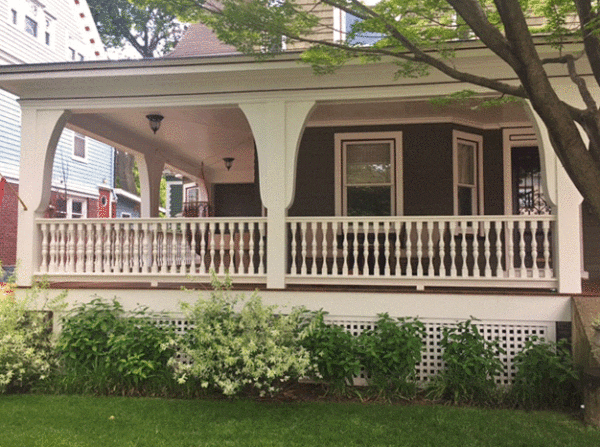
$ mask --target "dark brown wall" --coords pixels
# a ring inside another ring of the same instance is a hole
[[[240,183],[236,184],[214,184],[214,217],[248,217],[261,216],[261,203],[260,196],[256,183]]]
[[[482,135],[484,139],[484,197],[486,214],[503,214],[503,201],[502,134],[500,130],[486,131],[446,123],[437,124],[311,128],[307,128],[303,135],[298,156],[295,199],[288,212],[289,216],[333,216],[335,212],[335,183],[334,137],[336,133],[351,132],[370,132],[403,131],[403,179],[404,215],[453,215],[452,129]]]
[[[582,218],[584,249],[584,268],[589,274],[592,279],[600,278],[600,224],[593,214],[587,202],[584,200],[582,207]]]

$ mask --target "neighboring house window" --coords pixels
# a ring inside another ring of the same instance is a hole
[[[49,46],[51,45],[51,41],[50,34],[49,32],[45,32],[45,43],[48,47]]]
[[[76,52],[74,48],[70,48],[69,46],[69,51],[71,60],[75,60],[76,58]]]
[[[186,190],[186,201],[189,202],[197,202],[199,199],[199,191],[198,187],[191,187]]]
[[[73,157],[85,161],[86,159],[86,137],[83,135],[76,132],[74,133],[73,148]]]
[[[67,218],[73,218],[71,219],[80,218],[87,218],[87,201],[83,199],[68,199]]]
[[[131,213],[122,212],[121,214],[121,218],[131,218]]]
[[[79,60],[80,61],[84,61],[85,58],[84,57],[81,53],[78,53],[77,56]]]
[[[454,213],[456,215],[474,215],[483,214],[483,200],[482,153],[483,140],[481,136],[457,131],[453,131],[453,143]]]
[[[382,39],[382,34],[373,32],[365,32],[363,33],[359,33],[354,36],[349,43],[354,44],[365,46],[369,46],[374,44]],[[362,20],[348,13],[342,14],[343,28],[346,34],[351,33],[353,25],[361,21]]]
[[[25,31],[35,37],[37,37],[38,33],[38,23],[34,20],[28,16],[26,16],[25,19]]]
[[[338,179],[336,183],[336,211],[337,215],[358,216],[386,216],[402,214],[401,197],[401,132],[378,132],[376,133],[358,133],[336,134],[336,170]]]
[[[13,24],[16,25],[18,20],[17,21],[18,17],[17,12],[15,9],[11,9],[11,19]]]

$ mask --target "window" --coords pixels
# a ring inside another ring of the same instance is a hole
[[[453,131],[454,194],[454,215],[474,215],[483,214],[483,190],[482,167],[482,149],[483,141],[481,136],[457,131]]]
[[[80,218],[87,218],[87,201],[84,199],[74,199],[70,198],[68,201],[67,214],[67,218],[73,218],[71,219]]]
[[[76,58],[76,52],[74,48],[69,47],[69,51],[71,60],[75,60]]]
[[[46,31],[45,34],[45,44],[48,46],[50,46],[51,42],[50,33]]]
[[[86,157],[86,137],[83,135],[75,132],[73,142],[73,158],[81,159],[85,161]]]
[[[401,132],[379,132],[377,133],[358,133],[336,134],[336,170],[338,178],[336,182],[336,211],[337,215],[358,216],[387,216],[401,214]]]
[[[17,21],[18,17],[17,12],[15,9],[11,9],[11,20],[14,25],[16,25],[18,20]]]
[[[198,187],[191,187],[186,189],[186,202],[195,202],[199,201],[199,191]]]
[[[28,16],[26,16],[25,19],[25,31],[35,37],[39,36],[38,35],[38,26],[37,22]]]
[[[78,53],[77,56],[79,60],[80,61],[84,61],[85,58],[83,57],[85,56],[80,53]]]

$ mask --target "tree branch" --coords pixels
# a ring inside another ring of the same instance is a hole
[[[475,0],[446,0],[469,26],[481,41],[491,50],[501,58],[515,70],[519,67],[520,63],[512,53],[510,44],[502,33],[494,26],[489,22],[485,13],[479,2]]]
[[[592,20],[599,18],[593,14],[591,2],[590,0],[573,0],[578,13],[583,38],[584,48],[597,83],[600,85],[600,43],[597,36],[593,31],[594,31],[590,26]]]

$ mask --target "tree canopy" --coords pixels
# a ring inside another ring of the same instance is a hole
[[[175,15],[157,7],[156,2],[149,1],[144,5],[135,5],[126,0],[88,0],[88,4],[103,42],[106,47],[118,49],[124,49],[130,46],[142,57],[147,58],[158,56],[172,49],[182,35],[184,28]]]
[[[384,59],[396,62],[398,77],[424,76],[432,70],[437,70],[456,80],[496,91],[500,96],[527,99],[546,125],[554,149],[571,179],[600,219],[600,112],[594,96],[600,86],[600,2],[589,0],[382,0],[375,2],[352,0],[224,0],[213,3],[209,0],[161,0],[162,8],[186,21],[201,21],[212,27],[223,42],[236,46],[240,51],[266,57],[274,39],[284,35],[289,46],[302,41],[308,48],[301,57],[319,73],[330,73],[347,62],[358,58],[366,62],[376,62]],[[479,40],[512,70],[519,82],[513,82],[482,76],[475,71],[464,70],[455,66],[456,49],[470,40]],[[557,71],[570,78],[579,93],[580,104],[568,103],[552,84],[549,70]],[[334,30],[330,15],[322,13],[324,8],[336,8],[346,14],[346,22],[351,21],[350,29]],[[541,43],[552,45],[556,50],[555,56],[545,57],[538,52]],[[139,4],[148,4],[150,0],[131,0]],[[336,30],[340,39],[332,39]]]

